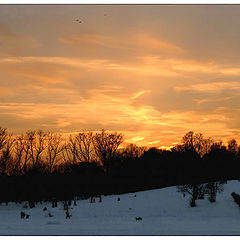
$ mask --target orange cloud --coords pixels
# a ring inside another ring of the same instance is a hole
[[[173,111],[165,113],[161,113],[152,107],[147,105],[134,106],[133,99],[124,97],[112,97],[99,92],[98,94],[97,89],[91,91],[91,97],[71,104],[55,104],[51,103],[41,104],[11,103],[0,104],[0,112],[3,113],[7,110],[8,114],[28,120],[37,120],[42,122],[39,127],[46,127],[49,129],[56,129],[56,131],[63,131],[64,128],[66,132],[74,131],[73,126],[77,125],[79,129],[84,129],[87,123],[98,123],[101,128],[109,129],[110,126],[123,126],[125,130],[119,130],[125,134],[125,138],[127,142],[137,142],[141,145],[164,146],[171,145],[175,142],[180,139],[183,134],[190,130],[201,131],[211,136],[218,135],[220,129],[227,134],[231,134],[231,130],[228,128],[227,124],[231,119],[219,112],[203,115],[193,111]],[[134,131],[125,131],[130,126],[134,126]],[[53,119],[54,122],[46,124],[47,119]],[[116,128],[112,130],[118,130]]]
[[[145,49],[151,49],[157,51],[162,51],[175,54],[184,53],[185,51],[185,50],[178,46],[174,44],[167,42],[165,42],[153,36],[145,34],[137,34],[133,37],[134,45],[135,43],[137,47]]]
[[[133,94],[135,95],[130,98],[132,99],[136,99],[140,97],[144,94],[146,93],[150,93],[152,91],[150,90],[144,90],[140,91],[135,94]]]
[[[154,53],[158,52],[174,54],[181,54],[185,52],[185,50],[175,44],[164,41],[155,36],[149,34],[133,33],[128,33],[126,38],[126,35],[105,35],[93,32],[89,32],[85,33],[77,34],[61,37],[58,39],[61,43],[67,44],[71,46],[77,46],[85,50],[93,51],[93,48],[100,48],[100,47],[117,49],[130,51],[133,52],[154,52]]]
[[[189,90],[199,92],[214,92],[212,93],[220,92],[220,91],[228,89],[229,90],[239,90],[240,88],[240,82],[230,81],[232,82],[209,82],[205,83],[197,84],[186,86],[178,86],[174,88],[175,90],[175,91],[179,92]]]
[[[134,137],[129,140],[132,142],[136,142],[144,140],[144,137],[138,136]]]

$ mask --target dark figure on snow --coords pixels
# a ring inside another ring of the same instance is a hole
[[[23,212],[20,213],[21,219],[25,218],[25,215],[27,215]]]
[[[66,219],[70,218],[69,219],[73,216],[72,215],[71,216],[67,210],[66,213]]]

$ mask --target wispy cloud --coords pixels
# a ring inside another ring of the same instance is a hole
[[[126,38],[126,35],[118,35],[120,34],[112,35],[105,35],[93,32],[88,32],[84,33],[64,36],[57,39],[62,43],[74,46],[78,46],[80,48],[84,48],[92,52],[92,48],[97,48],[102,47],[106,48],[115,49],[126,50],[134,52],[138,51],[143,52],[156,52],[180,54],[185,52],[185,50],[175,44],[164,41],[158,37],[152,35],[139,33],[129,33]]]
[[[205,98],[194,99],[194,100],[198,106],[202,104],[208,103],[209,105],[209,103],[224,102],[232,99],[232,96],[228,97],[219,97],[221,98],[217,97]]]
[[[142,90],[138,92],[131,97],[131,99],[136,99],[140,97],[144,94],[147,93],[151,93],[151,90]]]
[[[230,81],[232,82],[210,82],[198,84],[195,84],[187,86],[177,86],[174,88],[176,92],[187,91],[206,92],[211,92],[215,93],[218,92],[225,90],[239,90],[240,88],[240,82]]]

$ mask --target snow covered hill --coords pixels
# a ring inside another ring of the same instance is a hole
[[[240,182],[236,181],[229,181],[224,187],[224,191],[217,196],[217,202],[211,203],[207,200],[197,200],[197,207],[193,208],[189,207],[187,198],[183,198],[182,194],[178,193],[174,187],[120,195],[104,196],[100,204],[96,198],[96,203],[90,203],[90,199],[77,201],[77,206],[72,206],[73,209],[70,209],[71,219],[65,219],[65,212],[61,203],[58,204],[58,208],[52,209],[50,203],[37,204],[35,209],[22,209],[23,204],[10,203],[6,207],[4,203],[0,207],[0,235],[240,235],[240,209],[234,202],[231,196],[232,191],[240,193]],[[20,214],[21,210],[31,215],[29,219],[21,219]],[[143,221],[136,221],[135,217],[141,217]],[[49,210],[54,217],[47,217]],[[47,211],[42,210],[46,205]],[[116,200],[120,197],[120,201]]]

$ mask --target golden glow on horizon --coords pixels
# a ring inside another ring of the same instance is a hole
[[[144,137],[137,136],[132,138],[131,137],[130,141],[136,142],[144,140]]]

